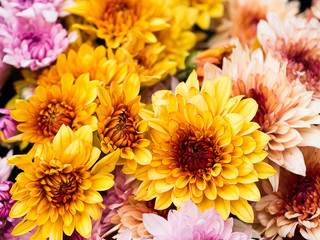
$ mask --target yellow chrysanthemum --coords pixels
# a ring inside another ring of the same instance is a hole
[[[190,50],[194,47],[197,41],[197,37],[195,33],[191,29],[194,25],[196,20],[198,11],[194,8],[183,5],[180,1],[170,0],[162,2],[167,10],[167,15],[170,16],[170,22],[169,20],[170,27],[158,32],[156,35],[159,41],[166,47],[164,51],[168,59],[177,62],[179,69],[185,69],[185,58],[190,54]],[[171,73],[174,74],[176,69]]]
[[[95,30],[98,37],[104,39],[108,47],[117,48],[128,41],[128,37],[132,34],[137,34],[141,40],[147,43],[154,43],[158,41],[153,33],[168,27],[167,21],[163,14],[161,2],[160,0],[87,0],[80,0],[76,6],[68,8],[66,9],[74,14],[84,17],[90,23],[94,24],[96,26],[81,25],[80,27],[85,30]]]
[[[84,125],[91,125],[94,130],[97,128],[97,119],[93,115],[97,105],[94,101],[97,96],[97,92],[96,87],[99,83],[99,81],[90,81],[89,74],[80,75],[74,83],[74,78],[69,72],[61,77],[61,87],[54,85],[49,88],[38,86],[35,90],[35,95],[30,97],[28,101],[22,100],[16,100],[16,109],[10,112],[12,117],[17,121],[22,122],[17,127],[22,133],[21,140],[36,143],[43,143],[52,140],[59,130],[62,124],[64,124],[70,127],[75,131],[80,127]]]
[[[153,151],[154,155],[150,164],[138,170],[136,174],[137,178],[143,181],[137,192],[137,200],[150,200],[156,198],[155,209],[164,209],[169,207],[172,203],[179,208],[185,200],[191,199],[198,205],[201,211],[214,207],[226,220],[230,212],[246,222],[253,222],[253,210],[247,201],[259,201],[260,193],[255,183],[260,178],[268,178],[277,172],[272,167],[262,161],[268,154],[263,150],[270,138],[265,134],[257,130],[259,125],[251,121],[255,115],[258,107],[257,103],[252,99],[241,100],[243,96],[230,98],[232,86],[230,79],[226,76],[205,82],[200,91],[197,76],[194,71],[185,83],[180,83],[174,93],[166,90],[157,92],[153,96],[153,102],[154,116],[148,120],[151,128],[151,137],[154,144]]]
[[[201,28],[205,30],[208,30],[210,26],[211,20],[211,18],[215,18],[222,17],[222,16],[224,12],[223,0],[187,0],[189,1],[191,6],[197,8],[199,12],[197,18],[197,25]]]
[[[87,44],[82,44],[78,51],[73,50],[69,50],[68,54],[62,54],[58,56],[57,63],[49,69],[44,70],[38,78],[38,84],[43,86],[60,85],[60,78],[66,73],[71,73],[76,78],[84,73],[89,73],[90,80],[98,80],[102,82],[102,86],[109,85],[113,80],[121,84],[128,71],[134,71],[134,65],[130,55],[124,49],[117,49],[114,53],[111,49],[107,50],[103,45],[95,48]]]
[[[165,53],[165,46],[159,43],[154,44],[150,44],[145,46],[139,51],[137,53],[133,58],[135,62],[135,66],[136,70],[135,70],[138,74],[140,78],[140,82],[142,87],[150,86],[154,85],[162,80],[164,80],[167,75],[171,72],[175,71],[177,66],[177,62],[168,58]]]
[[[96,163],[100,155],[100,150],[92,145],[92,128],[89,126],[84,126],[80,128],[75,132],[70,128],[63,125],[53,140],[53,144],[47,142],[44,146],[38,145],[44,149],[32,159],[29,155],[20,155],[14,156],[9,159],[9,163],[16,165],[24,171],[17,176],[16,181],[11,190],[12,199],[17,200],[10,213],[10,218],[15,218],[24,217],[22,221],[14,228],[11,234],[15,236],[24,234],[38,226],[37,230],[31,238],[35,240],[43,239],[58,240],[63,240],[63,232],[69,237],[75,230],[85,238],[91,237],[91,216],[95,221],[99,218],[101,214],[99,206],[104,207],[101,203],[103,199],[97,191],[103,191],[109,189],[113,184],[113,175],[109,174],[115,167],[115,163],[114,159],[117,159],[117,153],[112,153],[106,156]]]
[[[98,131],[101,141],[101,150],[105,153],[116,151],[121,151],[120,155],[123,161],[120,160],[118,164],[124,164],[123,172],[132,173],[137,169],[137,164],[145,165],[150,163],[152,156],[148,148],[150,144],[150,140],[145,139],[145,134],[148,128],[147,122],[139,119],[140,103],[140,96],[138,96],[140,89],[139,79],[136,74],[130,74],[124,81],[123,87],[121,89],[116,83],[112,83],[110,88],[106,89],[98,86],[98,95],[100,100],[100,104],[97,110],[98,122]]]

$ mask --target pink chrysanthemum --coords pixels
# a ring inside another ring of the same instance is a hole
[[[150,233],[154,236],[153,240],[177,240],[208,239],[231,240],[247,240],[251,238],[251,236],[244,233],[236,232],[232,232],[233,221],[232,217],[224,221],[214,208],[208,209],[201,214],[201,213],[196,204],[194,204],[191,200],[187,200],[182,205],[180,211],[173,210],[169,211],[168,220],[155,214],[143,214],[143,221],[144,225],[148,231]]]
[[[314,125],[320,124],[320,101],[316,99],[312,99],[312,92],[306,90],[304,86],[298,81],[290,82],[286,75],[286,64],[281,66],[280,62],[269,54],[264,56],[260,48],[250,55],[250,51],[238,44],[229,57],[224,59],[222,70],[219,74],[225,75],[229,75],[234,82],[233,95],[244,95],[248,98],[252,98],[256,100],[259,106],[257,113],[253,120],[260,125],[260,130],[265,133],[271,138],[265,150],[268,152],[268,158],[275,169],[279,170],[279,165],[290,171],[300,175],[305,175],[305,165],[303,156],[297,146],[312,146],[320,148],[320,129]],[[269,178],[275,190],[277,190],[279,183],[279,173]]]
[[[114,226],[110,221],[113,216],[117,214],[117,210],[128,200],[128,196],[132,194],[135,188],[134,189],[133,183],[136,179],[131,175],[126,175],[121,171],[122,167],[119,166],[114,170],[113,175],[115,176],[114,183],[113,187],[109,189],[103,197],[103,204],[106,208],[102,210],[102,215],[98,220],[93,223],[92,235],[98,234],[101,236]]]
[[[319,46],[320,38],[320,22],[313,18],[309,21],[302,18],[290,18],[283,21],[274,13],[270,12],[267,16],[267,21],[261,21],[258,25],[258,39],[264,51],[271,54],[275,57],[283,64],[288,63],[286,66],[288,79],[292,81],[299,79],[306,87],[310,91],[314,91],[314,97],[320,98],[320,44]]]
[[[0,143],[4,140],[9,138],[15,136],[18,132],[17,128],[18,122],[13,119],[10,115],[10,111],[11,109],[0,108]]]
[[[40,12],[47,21],[52,22],[56,21],[58,17],[64,17],[71,14],[63,10],[63,8],[71,6],[76,3],[72,0],[0,0],[2,6],[6,8],[11,8],[14,12],[20,16],[28,16],[32,15],[36,10],[36,12]]]
[[[268,238],[280,240],[295,237],[295,239],[319,240],[320,232],[320,150],[315,148],[308,147],[301,149],[306,160],[307,168],[307,173],[305,177],[284,171],[281,175],[281,183],[277,192],[274,193],[270,185],[267,181],[263,182],[263,189],[266,195],[262,197],[260,202],[256,203],[255,207],[257,219],[260,224],[264,226],[262,233]]]
[[[12,12],[3,8],[0,8],[0,17],[4,17],[6,19],[5,23],[0,25],[2,38],[1,39],[4,48],[3,49],[4,55],[3,62],[14,66],[17,68],[23,68],[30,67],[32,71],[49,65],[56,60],[57,56],[65,51],[70,42],[76,41],[77,36],[76,32],[73,32],[68,35],[67,30],[65,30],[61,24],[50,23],[45,20],[42,15],[38,14],[31,18],[18,17],[14,16]]]

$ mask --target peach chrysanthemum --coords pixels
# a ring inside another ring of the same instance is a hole
[[[59,55],[56,64],[43,71],[38,78],[37,83],[42,86],[49,87],[53,85],[61,85],[60,78],[66,73],[71,73],[76,78],[85,73],[89,73],[90,80],[98,80],[102,82],[102,86],[108,86],[113,80],[119,84],[122,84],[124,78],[128,72],[134,71],[133,62],[129,53],[122,49],[117,49],[114,53],[111,49],[107,49],[102,45],[95,48],[86,43],[81,45],[77,51],[70,49],[68,53]]]
[[[158,91],[153,95],[152,100],[154,115],[149,118],[151,137],[154,144],[152,151],[154,155],[150,164],[139,169],[135,174],[138,179],[143,181],[138,190],[136,199],[147,201],[155,199],[155,208],[160,210],[168,208],[172,203],[177,207],[181,206],[183,202],[189,199],[196,203],[202,212],[214,206],[224,219],[228,218],[230,211],[244,221],[253,222],[253,211],[247,201],[260,201],[260,193],[255,183],[260,178],[267,178],[276,173],[274,169],[262,161],[268,154],[263,150],[269,140],[267,135],[257,130],[259,125],[251,121],[255,115],[258,108],[257,103],[252,99],[241,100],[242,96],[230,98],[232,87],[231,80],[226,76],[211,80],[207,80],[200,89],[196,73],[194,71],[189,77],[186,83],[182,82],[176,88],[174,93],[168,90]]]
[[[292,81],[299,79],[306,87],[310,91],[314,91],[314,97],[320,98],[320,48],[319,44],[320,40],[320,22],[313,18],[309,22],[302,18],[291,18],[283,21],[274,13],[270,12],[267,17],[268,22],[264,21],[261,21],[258,26],[258,39],[264,51],[274,56],[283,64],[287,62],[287,77]]]
[[[10,112],[12,117],[19,122],[21,122],[17,127],[18,130],[22,132],[21,140],[36,143],[43,143],[52,140],[63,124],[72,128],[74,131],[84,125],[91,125],[94,131],[97,127],[97,118],[93,115],[97,106],[97,105],[94,101],[97,96],[97,92],[96,87],[99,83],[99,81],[90,81],[89,74],[80,75],[74,82],[74,78],[69,72],[61,77],[61,87],[54,85],[49,88],[38,86],[35,91],[35,95],[29,98],[28,101],[22,100],[16,100],[15,107],[17,109]]]
[[[256,100],[258,104],[258,110],[253,120],[260,125],[260,130],[265,133],[271,138],[265,150],[268,152],[268,158],[275,163],[271,165],[278,170],[278,165],[283,167],[290,171],[300,175],[305,175],[305,165],[303,157],[298,146],[312,146],[320,148],[320,129],[314,125],[320,124],[320,101],[312,99],[312,92],[306,90],[304,86],[298,81],[290,82],[286,75],[286,65],[281,65],[280,62],[269,54],[265,58],[260,48],[253,52],[251,56],[249,50],[238,44],[229,58],[224,60],[221,75],[228,74],[234,82],[233,96],[242,95]],[[279,181],[279,173],[270,178],[275,191],[278,187]]]
[[[153,43],[157,42],[157,39],[153,33],[168,27],[166,16],[163,15],[162,1],[158,0],[78,0],[76,6],[67,8],[66,10],[74,14],[84,17],[88,22],[93,24],[95,26],[84,25],[80,25],[81,28],[85,30],[96,31],[97,36],[105,40],[108,47],[117,48],[128,41],[131,34],[139,36],[139,39],[147,43]]]
[[[139,79],[137,74],[131,74],[124,80],[123,87],[119,87],[114,81],[108,89],[98,87],[98,93],[100,104],[97,109],[98,123],[98,129],[97,129],[101,142],[101,150],[105,153],[120,151],[120,155],[121,159],[118,164],[124,165],[123,171],[126,173],[133,173],[137,168],[138,164],[145,165],[150,163],[152,156],[148,148],[150,144],[150,140],[146,139],[146,132],[148,129],[148,125],[146,121],[139,118],[140,104],[140,96],[138,96],[140,89]]]
[[[54,138],[52,143],[47,142],[43,147],[43,151],[32,158],[28,155],[20,155],[14,156],[9,159],[9,163],[15,165],[24,171],[16,177],[16,182],[10,191],[12,198],[17,201],[12,208],[9,216],[12,218],[24,217],[22,221],[16,226],[12,232],[14,236],[23,234],[39,226],[31,239],[63,240],[63,233],[69,236],[76,230],[79,234],[85,238],[91,237],[91,216],[95,221],[99,218],[101,213],[99,206],[104,207],[101,203],[103,199],[97,191],[103,191],[109,189],[113,184],[113,175],[109,174],[115,167],[115,161],[117,153],[112,153],[97,161],[100,155],[100,150],[92,146],[93,136],[91,127],[87,125],[80,128],[75,132],[69,127],[62,125],[58,133]]]
[[[134,194],[128,197],[127,202],[122,205],[117,211],[116,215],[112,217],[110,221],[115,225],[117,225],[118,231],[118,235],[128,228],[131,230],[133,238],[151,238],[152,236],[146,229],[143,223],[143,214],[150,213],[156,214],[167,218],[169,209],[161,210],[160,211],[154,210],[154,201],[144,202],[146,201],[138,201],[134,200]]]
[[[226,13],[221,25],[217,29],[218,35],[213,38],[210,42],[213,44],[221,43],[230,39],[234,38],[238,38],[242,44],[246,44],[251,47],[254,43],[257,31],[257,25],[259,21],[266,18],[268,11],[273,11],[279,14],[279,16],[283,19],[296,15],[299,11],[299,5],[298,1],[287,2],[289,0],[266,0],[262,1],[250,0],[229,0],[226,5]]]
[[[320,150],[312,147],[306,147],[301,149],[305,159],[306,159],[307,173],[305,177],[286,172],[281,174],[281,184],[277,192],[273,192],[270,185],[266,180],[263,184],[263,189],[266,195],[262,197],[260,202],[256,203],[255,208],[257,212],[257,221],[264,226],[263,235],[269,238],[280,240],[288,238],[297,237],[296,239],[318,240],[320,235]]]

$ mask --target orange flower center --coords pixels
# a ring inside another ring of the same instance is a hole
[[[71,200],[75,200],[80,198],[80,200],[84,200],[84,196],[83,193],[84,189],[87,189],[85,179],[90,177],[90,173],[85,170],[85,166],[81,166],[75,169],[70,172],[67,168],[63,169],[56,167],[50,167],[43,171],[43,176],[41,180],[41,183],[46,193],[46,196],[53,206],[59,207],[60,206],[65,207],[67,203]]]
[[[137,133],[137,125],[139,122],[138,116],[134,116],[128,111],[126,106],[120,106],[118,110],[113,113],[111,117],[107,118],[102,136],[106,143],[112,142],[116,147],[134,147],[139,139],[144,138],[144,133]]]
[[[64,102],[57,103],[55,100],[52,100],[47,106],[46,104],[46,108],[41,110],[38,119],[38,129],[41,133],[42,134],[46,136],[55,136],[59,130],[61,126],[61,125],[65,124],[67,126],[72,127],[72,123],[75,117],[74,109],[70,106]]]
[[[105,12],[103,16],[103,20],[105,21],[105,26],[112,29],[115,32],[121,32],[125,30],[129,29],[134,26],[135,22],[140,19],[141,13],[141,4],[139,4],[139,0],[110,0],[106,5]]]
[[[290,177],[289,185],[286,196],[286,210],[304,214],[300,217],[300,221],[310,217],[314,216],[320,207],[320,171],[318,166],[317,168],[311,169],[307,172],[306,177],[296,175],[292,174],[291,179]]]
[[[177,160],[177,166],[187,172],[197,175],[201,176],[212,168],[216,162],[219,162],[220,157],[222,153],[219,147],[216,143],[215,140],[210,137],[203,137],[203,134],[199,131],[194,131],[186,128],[182,125],[183,128],[180,127],[172,137],[172,140],[169,142],[172,147],[171,151],[171,155]]]

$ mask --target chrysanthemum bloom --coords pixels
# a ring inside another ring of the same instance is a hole
[[[296,15],[299,11],[299,1],[277,0],[266,0],[262,1],[250,0],[230,0],[226,5],[226,17],[222,20],[222,24],[217,28],[218,35],[213,38],[210,42],[213,44],[221,43],[228,40],[232,38],[238,38],[242,44],[248,44],[251,48],[254,44],[257,31],[257,25],[260,20],[265,19],[268,12],[273,11],[277,13],[283,19]]]
[[[205,30],[208,30],[210,26],[211,20],[211,18],[215,18],[222,17],[224,12],[223,0],[189,0],[190,6],[196,8],[198,11],[197,22],[196,22],[199,27]]]
[[[228,58],[224,58],[221,75],[228,74],[234,82],[233,93],[234,96],[241,95],[255,99],[259,105],[258,110],[253,120],[260,125],[260,130],[268,135],[271,139],[265,149],[268,153],[268,157],[273,163],[271,165],[279,171],[279,165],[290,171],[300,175],[305,175],[305,166],[304,159],[298,147],[299,146],[312,146],[320,148],[320,139],[318,140],[320,133],[320,129],[314,125],[320,124],[320,100],[312,100],[312,92],[308,91],[299,81],[290,82],[286,75],[286,65],[281,65],[279,61],[268,54],[264,56],[260,48],[251,54],[248,48],[243,48],[239,43]],[[276,191],[279,184],[279,173],[269,179]]]
[[[117,210],[117,214],[112,217],[110,221],[115,225],[118,230],[118,236],[128,228],[131,230],[133,238],[150,238],[153,236],[146,229],[143,222],[143,215],[146,213],[152,213],[157,215],[161,215],[162,217],[167,218],[169,209],[158,211],[154,210],[154,202],[152,201],[147,202],[143,201],[138,201],[134,200],[134,196],[132,195],[128,197],[128,201],[124,204]]]
[[[18,16],[22,16],[26,17],[33,16],[35,12],[41,13],[41,14],[46,20],[50,22],[54,22],[57,20],[58,16],[63,17],[67,16],[69,13],[65,11],[63,11],[63,8],[69,6],[74,5],[73,0],[1,0],[1,5],[6,8],[11,8]]]
[[[177,62],[168,58],[165,51],[165,46],[158,43],[150,44],[146,45],[139,51],[134,55],[133,59],[135,63],[135,70],[138,74],[140,78],[140,82],[142,87],[149,87],[165,79],[168,74],[175,71],[177,67]],[[133,52],[135,51],[130,51]]]
[[[168,27],[167,20],[163,14],[162,1],[158,0],[87,0],[83,1],[79,1],[77,5],[66,9],[72,13],[83,17],[90,23],[94,24],[96,27],[85,25],[79,26],[85,30],[95,30],[98,37],[104,39],[108,47],[117,48],[128,40],[128,37],[132,34],[138,35],[141,40],[147,43],[153,43],[157,42],[157,39],[153,33]]]
[[[98,225],[99,231],[104,234],[105,233],[114,226],[110,221],[113,216],[117,214],[117,210],[126,202],[127,202],[128,198],[133,192],[136,188],[134,187],[135,179],[133,175],[128,175],[123,173],[119,165],[112,173],[115,177],[113,187],[109,189],[103,197],[103,205],[107,207],[102,211],[101,218],[93,225]]]
[[[75,131],[80,127],[84,125],[91,125],[94,131],[97,127],[97,120],[95,116],[93,116],[97,105],[94,101],[97,96],[96,86],[98,85],[99,81],[90,81],[89,74],[83,74],[74,81],[74,78],[69,72],[61,77],[61,87],[54,85],[49,88],[46,88],[42,86],[37,87],[35,91],[35,95],[27,101],[23,100],[16,100],[16,110],[11,110],[11,116],[20,123],[17,128],[22,132],[22,140],[34,143],[43,143],[52,140],[63,124],[70,127]]]
[[[309,22],[302,18],[292,18],[281,21],[279,17],[274,13],[270,12],[267,17],[268,22],[264,21],[261,21],[258,26],[258,39],[264,51],[274,56],[283,64],[287,62],[287,76],[292,82],[298,78],[306,87],[310,91],[314,91],[314,97],[320,98],[320,49],[319,45],[320,39],[320,22],[313,18]]]
[[[24,216],[23,220],[12,230],[12,235],[21,235],[33,229],[38,226],[37,230],[31,239],[44,239],[49,237],[50,240],[62,240],[63,232],[69,236],[76,230],[82,237],[89,238],[91,235],[91,217],[96,221],[101,215],[99,206],[104,207],[101,203],[103,199],[97,191],[103,191],[109,189],[113,184],[113,175],[109,174],[115,167],[115,159],[118,159],[117,153],[112,153],[97,161],[100,155],[100,150],[92,146],[93,136],[91,127],[87,125],[80,128],[74,133],[70,127],[62,125],[59,131],[51,143],[46,143],[44,147],[44,151],[32,160],[28,155],[17,155],[10,158],[9,163],[15,165],[24,171],[16,177],[16,182],[10,192],[13,196],[11,197],[18,202],[12,207],[9,217],[16,218]]]
[[[255,201],[260,200],[260,193],[254,182],[261,178],[268,178],[276,173],[274,169],[262,161],[268,155],[263,149],[269,140],[267,135],[257,130],[260,126],[254,122],[250,122],[256,114],[258,107],[257,103],[252,99],[241,100],[242,96],[230,98],[232,86],[231,80],[226,76],[206,81],[200,91],[195,71],[189,77],[186,83],[180,83],[174,93],[165,90],[154,93],[152,101],[154,116],[149,119],[149,124],[151,128],[151,138],[154,144],[153,151],[154,155],[150,164],[138,170],[135,177],[143,181],[137,192],[137,199],[146,201],[156,198],[155,209],[167,209],[172,203],[179,208],[185,200],[190,199],[198,205],[201,211],[214,207],[226,220],[230,212],[236,215],[245,222],[253,222],[253,210],[246,200]]]
[[[148,125],[146,121],[139,118],[140,104],[140,96],[138,96],[140,89],[139,79],[136,74],[129,74],[124,81],[123,87],[119,87],[117,83],[113,82],[110,88],[106,89],[98,86],[98,93],[100,104],[97,109],[98,123],[98,129],[97,129],[101,142],[101,150],[105,153],[120,151],[121,158],[118,164],[124,165],[123,171],[128,174],[133,173],[137,168],[138,164],[145,165],[150,163],[152,156],[148,148],[150,144],[150,140],[146,139],[146,132],[148,129]]]
[[[318,240],[320,235],[320,157],[320,150],[312,147],[306,147],[301,150],[303,152],[306,162],[307,168],[307,172],[305,177],[286,172],[281,174],[281,182],[278,192],[273,192],[270,185],[266,180],[263,184],[263,190],[265,191],[266,195],[262,197],[260,202],[255,205],[255,209],[257,212],[257,219],[265,228],[263,232],[266,237],[280,240],[284,238],[291,238],[297,235],[302,235],[303,239],[312,240]]]
[[[18,122],[11,117],[10,115],[10,111],[11,109],[0,108],[0,143],[1,143],[5,140],[17,134],[18,132],[17,128]],[[2,115],[4,116],[1,116]]]
[[[6,181],[9,177],[13,168],[13,166],[8,165],[7,162],[8,157],[12,156],[13,154],[13,149],[9,150],[5,157],[0,157],[0,184]]]
[[[60,79],[64,74],[69,72],[76,78],[84,73],[89,73],[90,80],[98,80],[102,82],[102,86],[108,86],[113,80],[119,84],[122,83],[124,78],[128,72],[134,72],[134,64],[129,53],[121,49],[116,50],[115,53],[110,49],[108,50],[102,45],[95,48],[87,44],[82,44],[77,52],[76,50],[70,49],[67,54],[63,54],[59,55],[56,64],[47,69],[44,70],[38,78],[37,83],[42,86],[60,85]]]
[[[227,44],[223,45],[211,48],[204,51],[200,52],[192,62],[196,64],[197,64],[196,71],[201,86],[204,76],[204,67],[206,63],[208,63],[213,64],[217,66],[221,66],[222,65],[222,61],[224,58],[229,56],[232,52],[232,49],[236,46],[234,45],[230,44]]]
[[[197,206],[191,200],[187,200],[182,205],[180,211],[174,210],[170,210],[168,216],[168,221],[162,217],[155,214],[143,214],[143,222],[149,233],[153,235],[153,240],[177,240],[181,239],[185,240],[202,239],[236,240],[248,240],[251,238],[247,234],[239,232],[232,232],[233,221],[232,217],[225,221],[213,207],[208,209],[201,214],[201,213]]]
[[[185,58],[190,55],[190,50],[194,47],[197,41],[197,37],[195,33],[191,30],[195,23],[197,16],[198,11],[194,8],[182,5],[180,1],[176,1],[167,1],[162,4],[166,3],[165,8],[169,11],[168,15],[170,16],[170,27],[156,33],[159,42],[160,42],[166,47],[164,51],[165,56],[172,61],[177,62],[178,69],[185,69]],[[177,69],[175,68],[170,74],[175,74]]]
[[[69,44],[77,39],[77,35],[75,32],[68,34],[61,24],[51,23],[47,22],[41,15],[37,14],[33,18],[15,17],[9,11],[2,8],[1,14],[6,18],[6,26],[1,29],[3,35],[2,42],[4,48],[3,51],[5,55],[2,61],[17,68],[25,68],[30,67],[32,71],[42,68],[49,65],[56,60],[57,56],[65,51]]]
[[[16,201],[12,199],[11,198],[10,190],[13,184],[13,183],[9,181],[5,181],[0,184],[0,229],[3,224],[4,224],[6,220],[10,222],[14,220],[10,218],[9,217],[9,213],[12,207]]]

